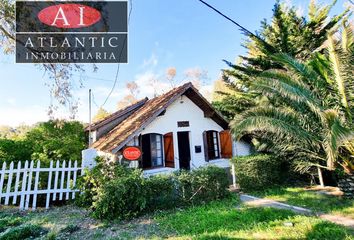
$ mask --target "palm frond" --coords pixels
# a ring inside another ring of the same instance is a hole
[[[344,145],[348,140],[352,140],[354,135],[354,131],[344,127],[340,120],[339,112],[333,109],[329,109],[324,112],[324,116],[326,117],[327,122],[327,126],[325,129],[325,137],[323,142],[327,157],[327,167],[333,170],[334,169],[334,165],[337,160],[338,156],[338,148]]]
[[[266,131],[271,132],[275,134],[279,137],[288,138],[288,142],[291,139],[296,139],[299,141],[303,141],[308,143],[312,141],[317,141],[319,140],[318,136],[312,134],[304,129],[300,120],[300,116],[296,115],[296,113],[290,112],[283,109],[270,107],[266,108],[260,107],[256,107],[238,116],[233,120],[231,124],[233,133],[237,138],[241,138],[245,134],[254,131]]]
[[[266,71],[261,73],[257,79],[252,85],[252,89],[255,89],[256,91],[260,91],[265,95],[272,98],[272,95],[276,94],[276,97],[282,99],[281,101],[284,101],[284,98],[289,99],[291,103],[297,103],[297,106],[302,104],[307,106],[319,119],[322,119],[322,111],[321,100],[316,97],[314,93],[304,84],[295,77],[293,77],[285,72],[277,71]],[[293,105],[289,107],[293,107]]]
[[[347,66],[345,57],[341,59],[339,51],[337,50],[333,35],[332,35],[328,37],[328,49],[330,62],[332,67],[333,75],[336,84],[336,88],[338,92],[338,97],[340,97],[340,101],[342,105],[346,112],[347,116],[351,122],[352,117],[351,112],[351,110],[349,106],[350,93],[348,93],[348,89],[349,91],[353,86],[348,85],[352,80],[353,76],[349,76],[348,70],[350,70],[346,68],[351,66]]]
[[[287,68],[287,70],[297,75],[302,78],[303,83],[304,82],[309,86],[311,86],[311,91],[312,91],[319,95],[323,92],[327,91],[328,87],[330,87],[326,80],[324,79],[312,69],[307,65],[294,58],[289,56],[286,54],[277,54],[272,56],[272,59],[281,63]]]

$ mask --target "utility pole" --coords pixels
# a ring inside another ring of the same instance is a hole
[[[91,128],[91,89],[89,89],[89,148],[90,148],[92,143]]]

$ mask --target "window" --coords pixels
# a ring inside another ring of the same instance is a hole
[[[215,159],[220,158],[220,152],[219,145],[218,132],[216,131],[208,131],[204,132],[204,148],[205,152],[206,160],[211,160]]]
[[[142,162],[143,168],[151,168],[163,166],[163,146],[162,135],[153,133],[154,134],[146,134],[142,136],[142,142],[143,158]]]

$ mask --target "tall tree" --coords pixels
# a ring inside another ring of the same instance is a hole
[[[86,146],[86,140],[83,126],[80,122],[72,121],[56,120],[41,123],[36,127],[27,133],[26,137],[26,141],[30,142],[33,149],[32,152],[31,158],[35,160],[41,160],[44,164],[48,165],[50,160],[70,160],[74,161],[76,160],[81,161],[81,152]]]
[[[313,56],[312,52],[324,53],[323,45],[327,39],[327,34],[332,31],[347,14],[348,10],[337,16],[329,18],[329,12],[335,4],[336,0],[329,5],[321,6],[313,0],[311,0],[308,10],[308,17],[298,15],[298,9],[294,7],[290,7],[283,3],[277,2],[274,7],[273,14],[270,24],[265,19],[261,23],[261,28],[256,37],[252,35],[247,35],[247,39],[243,45],[247,50],[247,56],[240,56],[238,62],[235,64],[225,61],[230,68],[223,71],[224,80],[227,85],[233,92],[231,93],[226,93],[224,99],[214,104],[229,116],[233,116],[237,113],[243,112],[244,110],[261,102],[268,101],[265,97],[257,93],[249,90],[250,85],[257,74],[265,70],[272,69],[282,69],[281,65],[272,59],[272,55],[278,53],[282,53],[303,61],[309,60]],[[235,109],[234,105],[241,106]]]
[[[353,42],[354,36],[351,28],[345,22],[342,31],[342,37],[338,39],[333,33],[328,36],[327,47],[323,54],[313,53],[313,60],[306,63],[286,54],[269,55],[268,57],[281,68],[268,69],[258,74],[249,86],[250,90],[266,96],[270,100],[267,105],[260,105],[249,110],[236,117],[232,124],[234,133],[239,137],[251,132],[262,132],[260,138],[271,143],[268,147],[274,152],[284,156],[286,154],[296,160],[298,170],[306,171],[315,166],[332,170],[341,165],[346,173],[351,174],[354,170],[354,125],[353,121],[354,111],[354,46]],[[319,69],[326,69],[320,72]]]

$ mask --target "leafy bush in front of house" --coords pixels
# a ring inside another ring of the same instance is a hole
[[[37,225],[34,225],[28,224],[26,225],[22,225],[15,227],[13,227],[8,229],[4,232],[0,234],[0,240],[20,240],[25,239],[36,238],[41,236],[47,233],[47,231],[41,227]]]
[[[278,184],[282,181],[283,177],[281,166],[282,162],[274,156],[272,155],[258,154],[260,155],[254,155],[239,157],[234,158],[233,161],[235,165],[235,169],[237,181],[241,189],[246,190],[256,190],[268,187],[275,184]]]
[[[93,203],[97,200],[99,192],[101,191],[105,184],[115,179],[119,178],[123,178],[130,175],[135,169],[128,168],[121,165],[106,161],[103,157],[98,157],[94,160],[96,160],[96,167],[90,170],[85,170],[85,174],[78,179],[77,183],[77,187],[81,192],[80,196],[76,200],[76,204],[82,207],[92,207]]]
[[[102,159],[98,159],[98,165],[79,180],[79,188],[82,192],[76,202],[81,206],[90,207],[93,211],[93,216],[102,219],[128,219],[152,211],[172,208],[207,202],[218,199],[225,198],[228,194],[228,180],[226,172],[222,169],[211,166],[195,170],[190,172],[184,171],[178,172],[169,176],[163,175],[144,178],[141,170],[128,168],[118,164],[106,163]]]
[[[213,200],[225,198],[229,193],[227,189],[229,184],[227,175],[224,169],[218,167],[212,166],[208,166],[197,169],[191,172],[183,171],[175,173],[174,175],[178,184],[177,185],[180,198],[186,205],[204,202],[208,202]]]
[[[146,207],[146,211],[150,211],[166,209],[180,205],[178,194],[177,196],[176,182],[175,178],[171,175],[155,175],[157,176],[152,176],[148,178],[144,179],[144,184],[146,192],[146,201],[147,199]]]
[[[131,218],[136,216],[144,210],[146,205],[146,191],[144,187],[144,180],[141,176],[141,171],[136,170],[131,172],[132,173],[126,176],[118,177],[107,182],[108,183],[103,184],[102,188],[98,190],[98,193],[92,206],[94,210],[93,215],[94,217],[102,219],[126,219]]]

